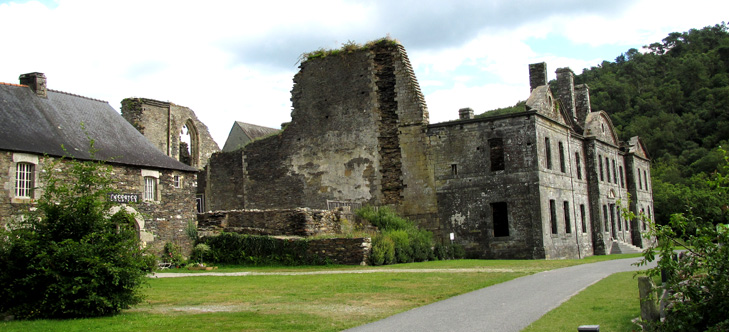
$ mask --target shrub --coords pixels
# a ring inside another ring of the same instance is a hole
[[[387,207],[381,207],[377,208],[369,206],[365,206],[356,211],[356,215],[359,217],[369,221],[374,226],[382,231],[391,230],[406,230],[411,228],[415,228],[414,224],[410,221],[397,215],[394,211]]]
[[[394,263],[395,259],[395,245],[393,241],[389,236],[378,234],[372,240],[372,247],[370,255],[370,264],[376,266],[390,264]]]
[[[64,164],[70,168],[60,180],[56,170],[64,160],[58,160],[41,172],[41,182],[45,185],[42,197],[38,200],[34,210],[29,209],[23,220],[13,225],[11,230],[2,230],[0,236],[0,312],[5,312],[22,319],[88,317],[114,314],[141,301],[140,287],[155,264],[154,258],[142,251],[134,226],[134,217],[123,209],[111,216],[107,215],[113,204],[106,199],[110,182],[110,168],[99,163],[70,161]]]
[[[210,250],[206,256],[210,262],[217,263],[252,265],[259,265],[276,264],[291,265],[324,264],[317,256],[307,254],[308,245],[308,241],[304,239],[278,239],[266,236],[246,235],[234,233],[223,233],[217,236],[201,238],[200,242],[209,246]]]
[[[166,242],[164,248],[163,261],[171,263],[174,266],[180,266],[184,265],[185,261],[182,255],[180,246],[176,244],[171,242]]]
[[[432,247],[433,245],[433,236],[431,232],[419,229],[412,221],[399,216],[388,207],[383,207],[375,208],[370,206],[366,206],[356,211],[357,216],[368,221],[373,225],[377,227],[384,236],[376,241],[384,241],[383,238],[388,238],[394,243],[394,250],[395,262],[402,263],[417,261],[424,261],[435,258]],[[373,239],[373,247],[371,255],[379,259],[372,261],[379,262],[381,253],[375,253],[376,250],[383,250],[375,248],[376,239]],[[384,264],[388,264],[385,260]]]
[[[395,258],[397,263],[403,263],[412,262],[412,250],[410,237],[407,231],[401,230],[394,230],[383,233],[390,238],[391,238],[394,243],[394,250]]]

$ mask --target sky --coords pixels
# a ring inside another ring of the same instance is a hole
[[[397,40],[405,47],[424,95],[432,123],[457,119],[459,108],[470,107],[478,114],[495,108],[512,106],[529,95],[528,63],[546,62],[550,79],[554,79],[556,68],[569,67],[577,74],[604,61],[612,61],[627,50],[662,41],[670,32],[681,32],[729,21],[729,1],[723,0],[550,0],[411,1],[401,0],[254,1],[60,0],[0,0],[1,43],[0,50],[0,82],[17,83],[20,74],[32,72],[45,72],[48,88],[107,101],[118,112],[123,98],[138,97],[167,101],[191,108],[222,148],[235,120],[275,128],[290,120],[291,106],[290,93],[302,54],[319,49],[335,49],[348,42],[364,43],[387,36]]]

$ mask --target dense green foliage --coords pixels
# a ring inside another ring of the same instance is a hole
[[[3,230],[0,234],[0,313],[5,312],[20,318],[62,318],[99,316],[113,314],[141,301],[140,288],[155,263],[153,255],[148,255],[141,249],[134,225],[134,217],[123,210],[111,216],[107,215],[114,204],[106,200],[110,182],[110,168],[93,162],[58,161],[40,173],[44,189],[42,197],[32,209],[8,231]],[[61,162],[70,167],[69,172],[59,172]]]
[[[376,208],[367,206],[356,211],[357,216],[366,220],[379,229],[380,233],[372,237],[372,250],[370,256],[370,265],[377,265],[414,262],[419,262],[436,259],[445,259],[462,258],[465,254],[463,248],[457,245],[448,245],[438,244],[434,246],[433,236],[431,232],[419,229],[412,221],[401,217],[387,207]]]
[[[308,239],[279,239],[266,236],[261,236],[232,233],[223,233],[217,236],[200,238],[200,242],[210,247],[205,254],[205,258],[212,263],[238,264],[249,265],[311,265],[324,264],[325,262],[315,256],[307,255]]]
[[[689,211],[686,215],[679,213],[672,215],[668,225],[652,225],[650,235],[655,236],[658,242],[657,246],[648,248],[644,254],[644,263],[659,258],[657,267],[648,271],[648,275],[655,276],[663,274],[667,279],[661,288],[668,292],[667,316],[664,322],[646,322],[648,329],[658,331],[729,331],[729,257],[729,225],[721,223],[715,225],[713,221],[701,219]],[[725,208],[729,202],[729,177],[716,172],[707,182],[708,186]],[[685,247],[686,251],[677,255],[673,252],[675,246]],[[725,170],[729,171],[729,157],[725,157]]]
[[[718,203],[708,192],[704,181],[708,175],[716,170],[722,159],[716,148],[729,140],[729,34],[726,24],[721,24],[680,33],[676,32],[670,34],[661,42],[654,43],[646,47],[645,54],[633,48],[618,57],[614,62],[605,61],[575,77],[575,83],[585,83],[590,87],[592,110],[604,110],[610,115],[621,140],[626,141],[633,136],[641,136],[653,160],[652,175],[656,216],[659,223],[666,224],[673,213],[683,212],[687,206],[692,207],[696,215],[706,220],[726,223],[725,217],[716,208]]]
[[[522,112],[526,111],[526,101],[519,101],[513,106],[495,109],[476,115],[475,118],[483,118],[492,117],[509,114],[514,113]]]

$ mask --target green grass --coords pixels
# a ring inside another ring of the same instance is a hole
[[[225,272],[242,271],[265,272],[382,269],[395,269],[395,272],[352,274],[274,275],[231,277],[196,277],[151,279],[144,291],[146,298],[145,302],[116,316],[90,319],[21,321],[0,322],[0,331],[84,331],[88,330],[127,331],[151,330],[158,331],[196,331],[200,330],[241,331],[337,331],[381,319],[403,311],[536,272],[567,266],[610,259],[632,257],[628,255],[613,255],[577,260],[543,261],[534,260],[510,261],[463,260],[417,263],[380,267],[333,266],[301,267],[222,267],[218,271]],[[408,269],[463,269],[458,271],[422,272],[416,273],[396,271]]]
[[[614,274],[589,287],[527,327],[523,332],[538,331],[576,331],[579,325],[600,325],[600,331],[638,331],[638,327],[630,321],[640,315],[640,303],[638,292],[637,279],[634,278],[636,272],[623,272]]]

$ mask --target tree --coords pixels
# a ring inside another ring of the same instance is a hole
[[[701,219],[690,210],[685,213],[672,214],[669,225],[652,224],[649,236],[655,236],[657,243],[644,250],[644,258],[641,265],[657,260],[657,267],[646,271],[650,277],[664,276],[664,283],[660,287],[661,293],[665,294],[666,314],[665,320],[657,322],[643,322],[649,330],[664,331],[729,331],[729,244],[729,225],[725,224],[726,216],[722,217],[720,221]],[[707,182],[720,202],[720,207],[726,214],[729,191],[729,157],[723,150],[725,160],[724,173],[716,172]],[[674,252],[676,245],[686,249],[678,253]]]
[[[113,314],[141,301],[140,288],[154,264],[154,258],[141,249],[134,225],[134,217],[122,209],[111,216],[109,212],[113,205],[107,198],[110,188],[110,167],[100,162],[58,159],[41,172],[41,182],[44,186],[42,196],[10,230],[2,230],[0,234],[0,265],[3,271],[0,275],[0,313],[10,314],[23,319],[89,317]]]

